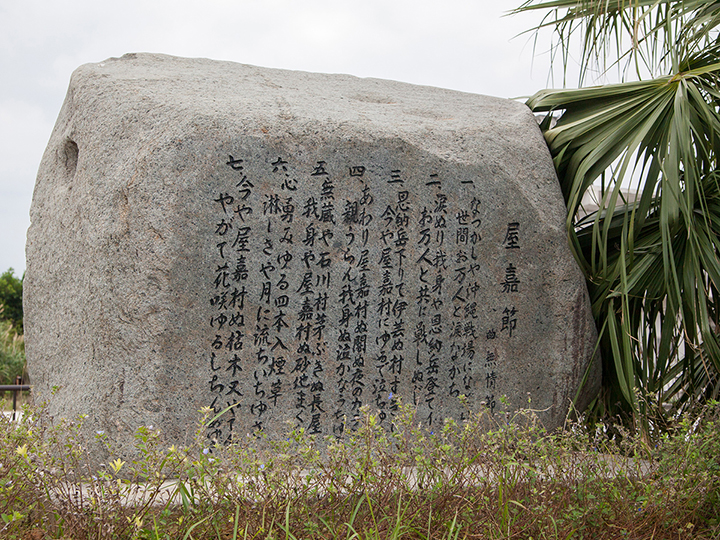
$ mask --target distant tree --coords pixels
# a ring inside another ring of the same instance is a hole
[[[24,279],[15,277],[13,268],[10,268],[0,276],[0,319],[10,321],[18,333],[23,334],[23,311],[22,298],[23,294],[22,289]]]

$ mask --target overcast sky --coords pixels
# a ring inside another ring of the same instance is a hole
[[[510,98],[528,96],[548,85],[548,56],[534,56],[529,36],[513,37],[539,22],[539,15],[503,17],[504,13],[522,3],[502,0],[353,0],[173,0],[107,1],[99,0],[0,0],[0,273],[12,266],[20,276],[25,268],[24,246],[36,171],[63,100],[72,71],[81,64],[100,61],[129,52],[153,52],[189,57],[204,57],[269,67],[382,78]]]

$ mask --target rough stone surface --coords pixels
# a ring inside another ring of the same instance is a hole
[[[39,170],[28,231],[25,306],[27,360],[35,397],[56,418],[87,414],[87,430],[102,430],[123,448],[139,425],[159,426],[170,441],[183,443],[195,432],[199,409],[239,404],[208,429],[207,438],[222,443],[262,426],[272,437],[297,424],[316,434],[339,434],[353,426],[360,404],[369,404],[389,424],[400,399],[417,405],[418,420],[431,427],[464,414],[459,395],[465,395],[470,411],[486,406],[497,412],[503,395],[512,406],[525,406],[529,395],[549,428],[562,422],[587,370],[590,376],[579,402],[584,405],[599,389],[599,365],[589,363],[596,336],[584,283],[566,244],[563,201],[548,151],[531,112],[523,105],[507,100],[381,80],[266,69],[233,63],[145,54],[132,54],[76,69]]]

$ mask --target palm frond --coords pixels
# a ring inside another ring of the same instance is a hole
[[[720,3],[696,0],[557,0],[527,2],[515,11],[549,10],[539,27],[553,26],[565,55],[577,31],[582,30],[583,67],[612,58],[616,64],[629,58],[648,73],[665,72],[651,79],[569,90],[542,90],[527,102],[534,111],[548,114],[542,126],[553,157],[568,208],[567,225],[571,248],[587,278],[604,361],[604,393],[597,410],[641,413],[650,399],[661,405],[660,410],[680,410],[720,393],[720,307],[717,300],[720,281],[720,174],[716,171],[720,144],[720,37]],[[581,202],[584,195],[601,177],[607,184],[595,213],[583,215]],[[629,185],[636,185],[629,197],[625,195]]]
[[[509,14],[533,11],[547,12],[542,21],[534,30],[549,28],[554,30],[555,37],[551,45],[553,59],[561,56],[563,71],[567,71],[573,43],[580,41],[579,82],[581,86],[593,73],[601,75],[616,66],[623,80],[630,78],[656,77],[663,73],[681,72],[680,59],[689,57],[717,44],[717,30],[720,25],[720,2],[703,0],[528,0]]]

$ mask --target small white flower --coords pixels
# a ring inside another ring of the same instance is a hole
[[[204,448],[203,450],[203,454],[207,455],[209,452],[209,448]]]

